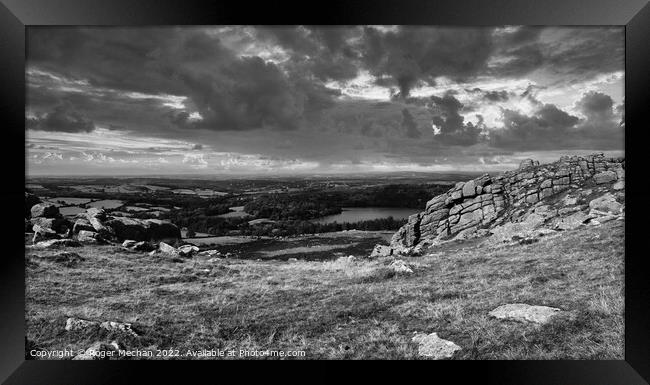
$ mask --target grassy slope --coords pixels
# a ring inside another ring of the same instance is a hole
[[[454,359],[623,359],[623,222],[615,221],[598,227],[575,230],[534,244],[510,246],[499,249],[479,248],[476,244],[450,245],[432,255],[408,260],[416,272],[410,276],[395,275],[386,268],[390,259],[349,262],[219,260],[213,263],[199,259],[178,263],[145,254],[126,252],[111,246],[72,249],[87,259],[74,267],[67,267],[32,256],[26,259],[27,338],[45,349],[84,348],[97,340],[117,338],[128,348],[219,349],[249,349],[306,350],[306,358],[417,358],[417,346],[410,341],[414,332],[438,332],[441,337],[454,341],[463,348]],[[543,327],[491,319],[486,314],[499,305],[514,302],[553,306],[572,311]],[[109,334],[105,332],[65,332],[66,316],[132,322],[142,336],[137,338]],[[43,257],[55,253],[51,251],[27,251]]]

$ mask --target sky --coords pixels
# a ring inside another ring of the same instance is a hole
[[[29,176],[58,175],[294,175],[330,173],[501,171],[515,168],[522,159],[531,157],[547,163],[562,155],[601,152],[614,156],[624,155],[624,33],[622,27],[553,27],[319,26],[209,26],[205,27],[31,27],[27,28],[26,97],[26,171]]]

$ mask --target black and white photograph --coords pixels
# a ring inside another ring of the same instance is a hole
[[[25,210],[24,214],[25,360],[624,360],[625,351],[625,26],[274,25],[42,26],[25,29]]]

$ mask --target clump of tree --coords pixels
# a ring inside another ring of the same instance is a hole
[[[277,194],[267,194],[247,203],[244,207],[244,211],[256,218],[268,218],[272,220],[305,220],[314,219],[329,215],[337,214],[341,213],[342,209],[337,203],[327,199],[323,199],[321,194]]]

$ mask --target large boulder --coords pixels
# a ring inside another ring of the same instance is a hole
[[[153,219],[147,220],[143,220],[125,217],[112,217],[104,222],[104,225],[111,229],[112,233],[120,240],[125,239],[139,241],[156,241],[160,240],[175,241],[181,238],[180,228],[168,221]]]
[[[602,184],[614,182],[618,179],[617,173],[614,171],[604,171],[594,175],[594,179],[597,184]]]
[[[156,219],[148,219],[143,221],[148,224],[148,234],[149,240],[177,240],[181,238],[181,233],[179,227],[172,223],[168,221]]]
[[[35,205],[41,203],[41,200],[35,195],[31,193],[27,192],[25,192],[25,218],[29,218],[31,215],[31,208]]]
[[[104,222],[104,225],[110,228],[115,236],[120,240],[125,239],[139,241],[149,240],[148,234],[149,230],[148,225],[142,221],[135,219],[124,217],[114,217]]]
[[[78,233],[83,230],[88,231],[96,231],[95,229],[86,218],[80,218],[75,221],[72,229],[74,234]]]
[[[591,209],[590,214],[595,215],[616,215],[621,213],[623,209],[623,205],[617,201],[615,196],[610,193],[607,193],[597,198],[590,201],[589,206]]]
[[[58,207],[54,205],[45,203],[40,203],[31,207],[30,212],[31,210],[31,218],[41,217],[50,218],[55,218],[60,215]]]
[[[82,230],[77,233],[77,240],[82,243],[87,244],[95,244],[102,243],[103,239],[100,237],[98,233],[93,231]]]
[[[61,217],[53,218],[38,217],[30,219],[31,223],[35,226],[39,226],[41,227],[50,229],[57,233],[62,234],[67,232],[71,228],[71,223],[67,220]]]
[[[110,238],[114,235],[113,230],[104,224],[104,221],[108,218],[104,210],[100,208],[91,208],[86,211],[86,218],[95,231],[99,233],[102,237],[106,238]]]
[[[48,227],[44,227],[38,224],[33,226],[32,230],[33,228],[34,233],[32,241],[35,244],[47,240],[54,239],[58,239],[62,237],[58,234],[52,229]]]

